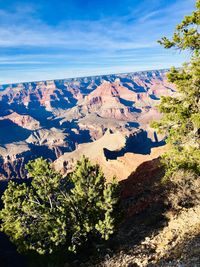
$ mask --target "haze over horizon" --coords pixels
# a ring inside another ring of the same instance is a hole
[[[165,51],[157,42],[163,35],[170,36],[174,30],[174,26],[181,21],[185,14],[189,14],[194,8],[195,0],[160,0],[144,0],[140,1],[132,0],[89,1],[77,0],[59,1],[51,0],[47,1],[43,0],[34,1],[22,0],[18,1],[14,0],[0,1],[0,84],[30,81],[46,80],[117,73],[131,72],[145,70],[168,68],[173,65],[178,67],[187,59],[187,55],[183,55],[176,51]]]

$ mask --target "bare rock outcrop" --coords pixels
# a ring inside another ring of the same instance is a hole
[[[65,153],[56,160],[53,164],[56,170],[60,171],[64,174],[72,171],[77,161],[84,155],[90,158],[92,162],[100,164],[108,180],[112,179],[113,176],[116,176],[118,180],[126,179],[131,173],[134,170],[143,162],[152,159],[156,158],[165,151],[165,147],[154,147],[152,142],[142,130],[138,130],[136,129],[131,132],[127,130],[127,133],[119,131],[113,132],[109,128],[102,137],[92,142],[84,144],[80,144],[75,151]],[[139,154],[141,153],[136,151],[142,151],[142,144],[144,147],[144,154]],[[147,143],[149,146],[149,151],[146,153]]]
[[[16,124],[18,124],[17,125],[29,130],[36,130],[40,128],[40,122],[31,117],[32,116],[26,115],[21,115],[16,112],[12,112],[11,114],[4,116],[0,117],[0,120],[9,120]]]
[[[0,148],[0,180],[16,178],[25,178],[26,176],[26,171],[23,166],[27,163],[27,160],[32,158],[33,156],[31,152],[31,148],[24,142],[18,142],[20,143],[15,143],[6,145],[2,147],[1,145]]]

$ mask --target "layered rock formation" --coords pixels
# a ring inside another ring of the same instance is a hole
[[[16,112],[12,112],[8,115],[7,115],[0,117],[0,120],[8,120],[21,127],[30,130],[36,130],[40,128],[40,122],[31,117],[32,116],[19,114]]]
[[[134,154],[145,156],[151,154],[152,150],[159,150],[158,146],[162,144],[161,140],[162,136],[157,136],[149,126],[149,122],[154,119],[161,117],[156,108],[161,95],[174,95],[174,88],[166,80],[166,70],[161,71],[151,71],[123,74],[48,81],[26,83],[7,85],[3,85],[0,94],[0,143],[1,177],[8,178],[26,177],[22,172],[12,171],[12,175],[9,174],[9,169],[16,169],[14,166],[20,165],[19,169],[24,169],[24,163],[31,158],[42,156],[53,161],[60,157],[56,163],[62,165],[66,155],[70,155],[77,158],[84,153],[93,158],[97,157],[101,154],[102,162],[109,162],[114,166],[121,166],[119,162],[123,161],[125,165]],[[117,146],[122,143],[118,139],[114,142],[115,138],[111,133],[121,136],[121,140],[126,140],[133,134],[141,137],[137,140],[132,138],[132,147],[126,142],[122,141],[123,145]],[[101,142],[101,152],[98,147],[94,150],[96,143],[92,144],[92,140]],[[14,160],[9,159],[9,168],[6,157],[12,158]],[[119,177],[126,176],[130,173],[124,173]],[[108,137],[108,128],[109,130],[112,137]],[[22,146],[26,151],[21,152]],[[109,148],[114,144],[113,150]],[[110,144],[106,143],[108,138]],[[89,143],[85,145],[80,145],[84,143]],[[138,143],[143,144],[138,147]],[[73,154],[68,154],[62,155],[71,152]],[[111,150],[116,153],[110,153]],[[104,155],[100,153],[104,151]]]

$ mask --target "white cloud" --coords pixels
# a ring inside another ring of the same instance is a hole
[[[0,75],[1,80],[5,82],[28,80],[48,79],[51,74],[53,78],[71,77],[76,76],[103,73],[123,72],[140,69],[161,68],[166,65],[179,64],[182,58],[178,54],[172,55],[162,51],[156,41],[161,38],[163,34],[169,35],[173,32],[175,24],[179,22],[185,14],[190,13],[193,6],[193,0],[176,0],[173,5],[163,9],[155,9],[155,6],[151,5],[145,7],[141,6],[139,10],[133,10],[125,16],[116,18],[111,17],[90,21],[65,21],[55,26],[49,25],[40,19],[37,14],[37,9],[31,6],[23,7],[17,6],[14,12],[8,11],[0,10]],[[8,55],[1,52],[1,47],[3,51],[4,49],[13,50],[17,48],[22,50],[21,54]],[[32,51],[35,50],[40,51],[39,53]]]
[[[23,47],[27,46],[34,47],[51,47],[55,46],[69,48],[73,48],[93,49],[95,50],[100,49],[104,50],[115,49],[131,49],[148,47],[152,47],[156,46],[156,41],[164,30],[168,31],[168,25],[173,24],[182,13],[185,14],[185,7],[188,6],[187,1],[182,0],[181,7],[180,6],[180,1],[167,9],[149,11],[148,7],[144,10],[140,17],[135,18],[134,13],[114,20],[113,18],[106,18],[95,21],[66,21],[59,25],[53,27],[46,24],[35,16],[34,10],[30,9],[28,13],[26,8],[18,8],[16,12],[6,12],[0,9],[0,47]],[[134,23],[128,23],[126,22],[132,18],[134,18]],[[157,14],[160,17],[157,19]]]

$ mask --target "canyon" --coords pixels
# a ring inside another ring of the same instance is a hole
[[[0,180],[26,178],[27,174],[24,166],[29,160],[39,157],[43,157],[51,161],[57,170],[65,174],[73,169],[74,164],[82,155],[86,155],[94,162],[100,163],[108,180],[114,175],[119,180],[127,178],[130,173],[139,166],[142,162],[156,158],[165,151],[164,136],[156,134],[150,126],[151,120],[158,120],[161,116],[157,108],[161,96],[175,95],[175,87],[168,83],[166,76],[167,70],[154,70],[131,73],[97,76],[59,80],[21,83],[1,86],[0,93]]]

